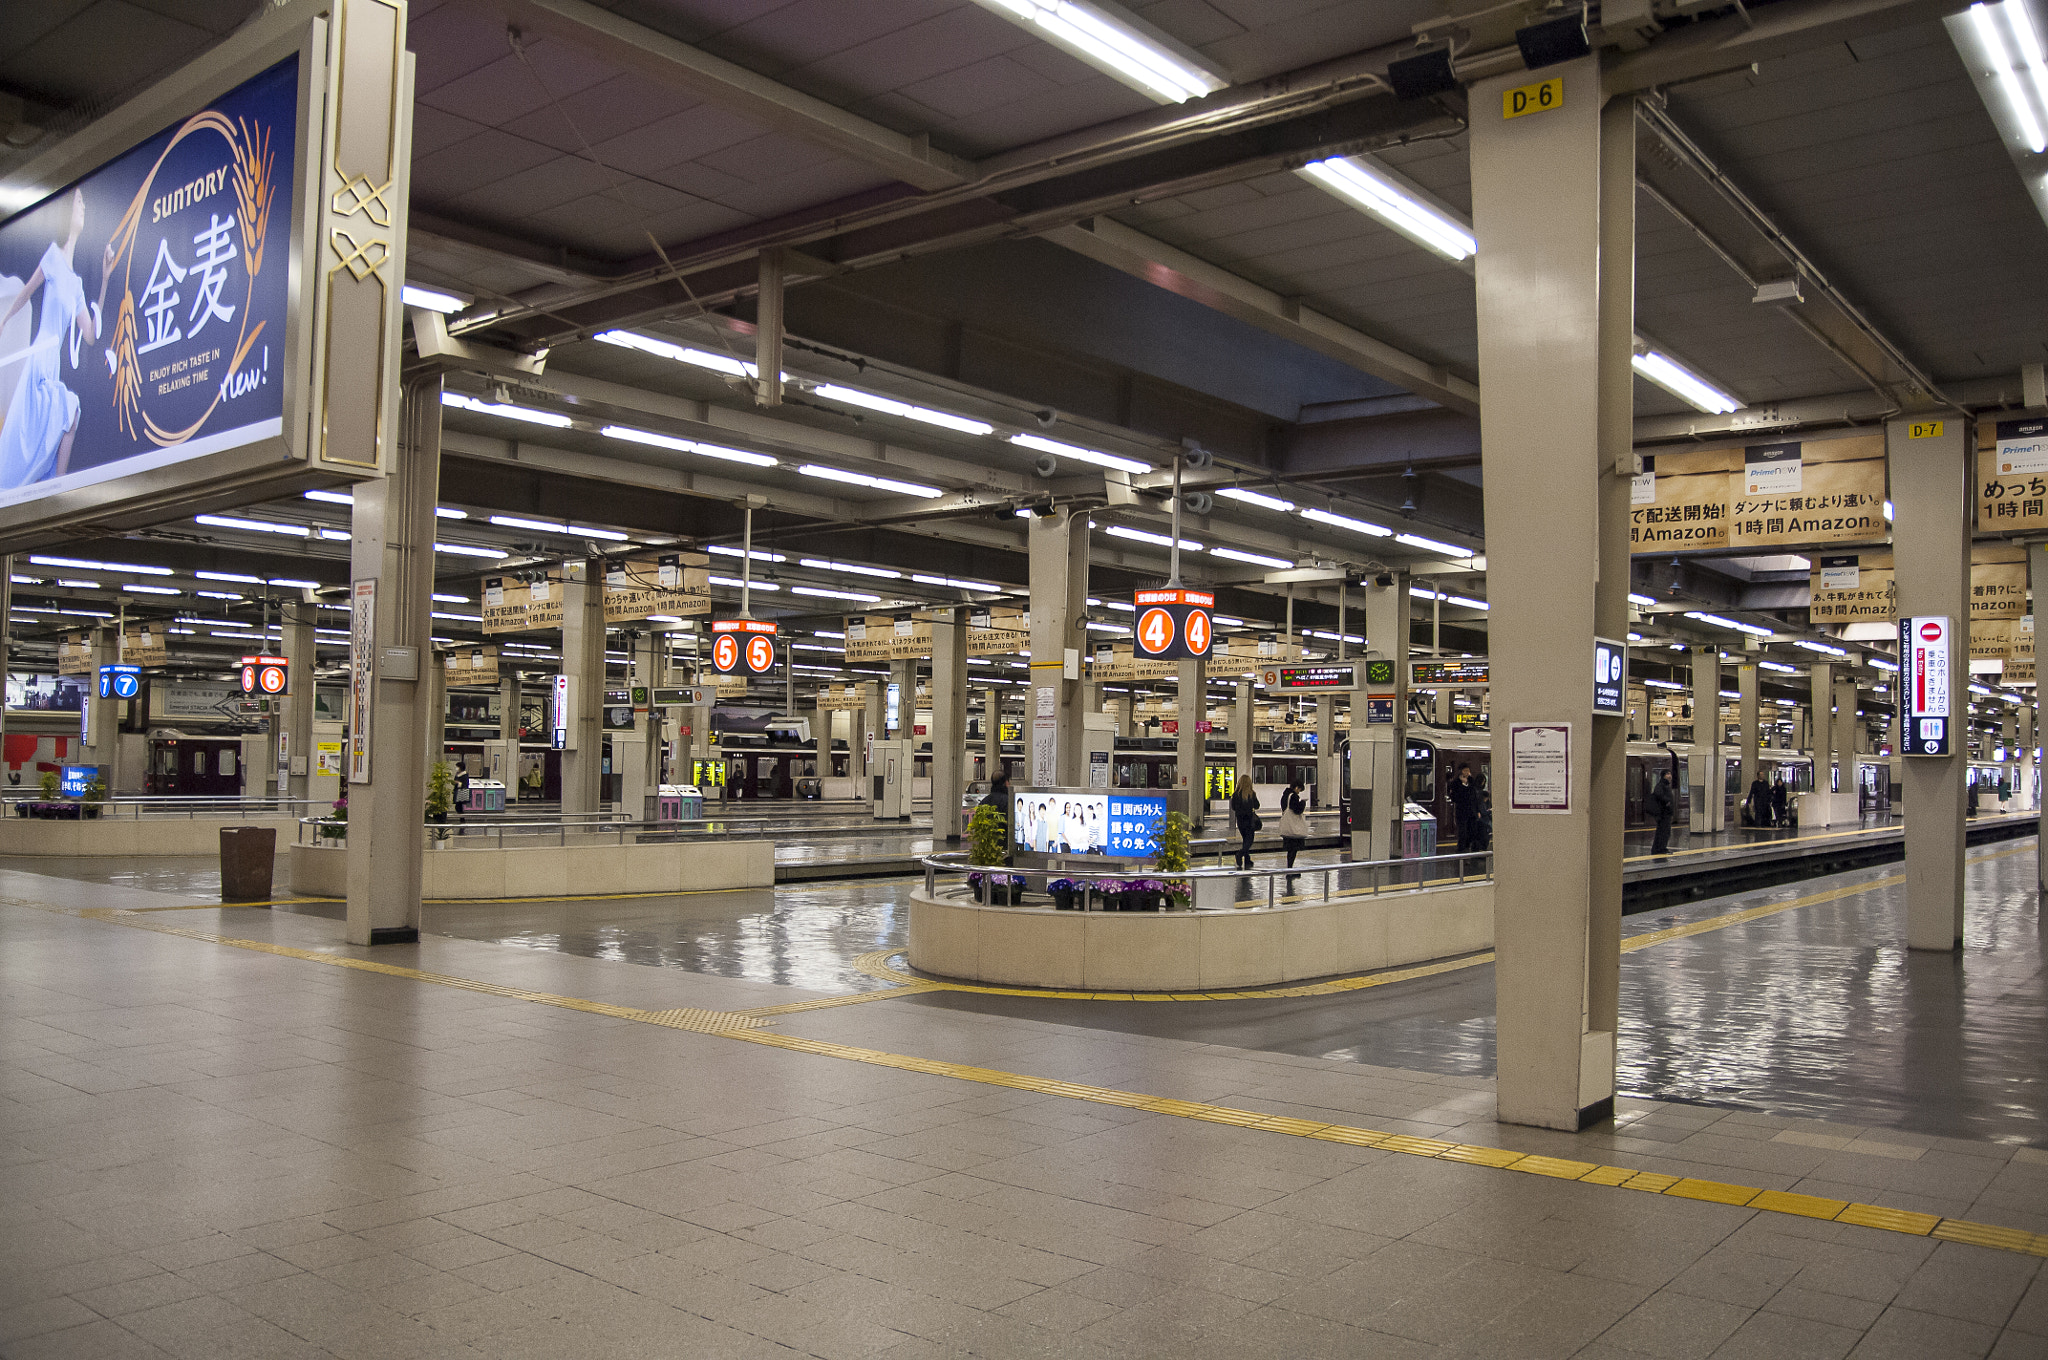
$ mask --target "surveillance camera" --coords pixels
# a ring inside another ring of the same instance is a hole
[[[1380,572],[1374,578],[1374,584],[1381,588],[1391,588],[1395,583],[1395,578],[1393,574],[1388,572]]]
[[[1058,461],[1052,454],[1044,454],[1034,461],[1033,470],[1038,477],[1048,479],[1056,475],[1058,468]]]
[[[1186,494],[1183,498],[1184,505],[1188,512],[1197,516],[1206,516],[1213,510],[1214,502],[1209,494],[1197,491]]]
[[[1057,412],[1051,409],[1042,409],[1034,412],[1034,418],[1037,424],[1042,428],[1050,429],[1057,424],[1059,418]]]

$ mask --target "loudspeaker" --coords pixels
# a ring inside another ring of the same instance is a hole
[[[1592,51],[1586,30],[1584,15],[1582,11],[1531,25],[1516,31],[1516,40],[1526,66],[1532,70],[1587,56]]]
[[[1409,101],[1458,88],[1458,82],[1452,68],[1449,48],[1437,48],[1392,62],[1388,67],[1387,76],[1398,100]]]

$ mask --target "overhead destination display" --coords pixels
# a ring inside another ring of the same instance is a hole
[[[1411,659],[1409,663],[1409,688],[1414,689],[1431,689],[1484,687],[1490,685],[1490,659],[1486,657]]]
[[[1206,659],[1213,643],[1214,593],[1175,587],[1136,591],[1133,599],[1135,614],[1133,639],[1136,658],[1141,661],[1154,660]]]
[[[1360,689],[1359,664],[1348,662],[1318,665],[1282,666],[1264,672],[1266,688],[1280,692],[1336,691]]]

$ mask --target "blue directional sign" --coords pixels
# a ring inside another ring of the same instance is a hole
[[[141,671],[139,667],[128,665],[110,665],[100,667],[98,673],[98,696],[104,698],[130,699],[139,695],[141,680]]]

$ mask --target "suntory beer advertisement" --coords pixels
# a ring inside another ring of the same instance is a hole
[[[299,62],[292,56],[0,225],[0,507],[280,436],[286,387],[285,351]]]

